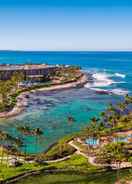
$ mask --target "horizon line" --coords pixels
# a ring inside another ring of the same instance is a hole
[[[19,49],[21,50],[17,49],[19,50],[12,49],[5,49],[1,50],[0,48],[0,52],[132,52],[132,50],[124,50],[126,49],[122,50],[25,50],[27,49],[24,50]]]

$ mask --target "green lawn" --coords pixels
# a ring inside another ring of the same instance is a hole
[[[58,169],[62,170],[63,168],[63,172],[61,171],[58,173],[51,174],[47,174],[43,171],[40,175],[32,176],[24,179],[18,182],[15,183],[18,184],[66,184],[114,184],[114,183],[116,179],[116,172],[114,171],[109,171],[109,172],[102,168],[98,168],[94,166],[92,166],[88,163],[87,159],[81,156],[77,155],[74,154],[70,159],[61,162],[49,164],[42,166],[41,166],[34,164],[26,164],[20,167],[14,168],[12,168],[0,167],[1,173],[1,177],[4,176],[4,178],[8,178],[19,174],[24,172],[42,168],[49,169]],[[120,176],[123,178],[131,174],[129,172],[128,170],[123,170],[125,171],[121,171]]]
[[[89,163],[87,159],[80,155],[78,155],[74,154],[71,158],[65,161],[60,162],[51,164],[49,165],[58,169],[68,169],[72,170],[71,169],[79,171],[91,171],[89,172],[93,171],[97,171],[95,170],[99,169],[101,168],[98,168],[94,166],[93,166],[90,164]]]
[[[28,178],[18,182],[17,184],[51,184],[114,184],[114,183],[116,179],[116,172],[112,172],[94,173],[89,173],[84,174],[80,172],[76,173],[68,172],[64,172],[66,173],[50,174],[48,175],[42,174],[39,176],[32,177],[28,177]],[[121,173],[121,177],[128,175],[128,171],[125,171]]]
[[[38,170],[42,168],[48,169],[54,167],[52,168],[59,169],[74,169],[78,170],[83,169],[83,170],[90,169],[90,170],[92,169],[96,169],[96,168],[90,165],[89,164],[85,158],[81,156],[75,155],[74,154],[71,158],[66,161],[58,162],[59,163],[48,164],[40,165],[36,163],[31,163],[33,164],[29,163],[23,164],[22,166],[16,167],[9,167],[6,165],[0,165],[0,180],[5,179],[7,179],[14,176],[30,171],[34,170]]]
[[[41,169],[43,167],[37,164],[24,164],[21,166],[13,168],[15,167],[8,167],[5,165],[0,165],[0,180],[7,179],[14,176],[24,173],[29,171]]]

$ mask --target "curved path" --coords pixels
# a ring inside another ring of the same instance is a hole
[[[116,164],[97,164],[95,161],[96,157],[92,156],[90,156],[87,154],[82,152],[80,148],[76,145],[75,145],[73,140],[72,140],[68,142],[69,145],[76,149],[76,152],[75,153],[79,155],[81,155],[87,159],[88,159],[88,161],[91,165],[99,167],[106,167],[110,166],[114,169],[118,169]],[[13,155],[7,155],[9,156],[0,157],[0,160],[8,162],[15,160],[25,163],[33,163],[34,161],[35,160],[25,161],[24,157],[17,157]],[[66,156],[65,157],[53,160],[43,160],[44,163],[55,163],[67,160],[68,159],[70,159],[73,154]],[[121,166],[119,167],[122,168],[127,168],[132,167],[132,164],[129,162],[122,162]]]
[[[95,158],[97,157],[92,157],[82,152],[80,148],[76,145],[75,145],[73,140],[72,139],[69,143],[69,145],[70,145],[76,149],[77,150],[76,153],[81,155],[88,159],[89,163],[94,166],[102,167],[106,167],[110,166],[114,169],[118,169],[116,164],[98,164],[95,162]],[[128,168],[132,167],[132,163],[128,162],[122,162],[120,166],[120,168]]]
[[[88,156],[88,155],[82,152],[80,148],[76,145],[74,143],[72,139],[68,144],[73,147],[77,150],[76,153],[77,154],[81,155],[88,159],[88,160],[91,165],[98,166],[103,166],[100,164],[96,164],[95,161],[95,157]]]
[[[71,158],[72,155],[67,155],[69,156],[66,156],[62,158],[54,160],[44,161],[46,163],[54,163],[64,161]]]

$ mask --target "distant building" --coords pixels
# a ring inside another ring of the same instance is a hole
[[[48,65],[44,64],[33,64],[17,65],[8,64],[4,65],[0,65],[0,80],[6,80],[10,79],[13,74],[13,73],[18,72],[24,73],[23,74],[26,80],[26,78],[28,78],[35,79],[43,77],[43,78],[48,76],[49,75],[53,74],[56,70],[58,70],[59,67],[57,66]]]

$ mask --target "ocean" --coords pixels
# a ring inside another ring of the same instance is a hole
[[[89,124],[90,120],[93,116],[99,116],[101,112],[105,110],[109,103],[115,103],[121,100],[125,94],[132,94],[132,52],[27,52],[0,51],[0,64],[12,64],[35,63],[62,64],[71,65],[79,65],[85,73],[91,73],[94,79],[94,83],[87,83],[84,87],[58,91],[50,92],[38,92],[30,95],[28,106],[23,113],[15,117],[8,119],[0,120],[0,128],[7,131],[16,136],[20,136],[19,132],[17,131],[17,127],[21,125],[28,125],[34,128],[40,127],[43,131],[43,136],[41,140],[39,145],[35,146],[35,138],[32,136],[25,137],[25,144],[27,145],[27,149],[29,153],[35,153],[44,151],[48,149],[50,145],[54,143],[64,136],[77,132],[85,128]],[[75,121],[72,123],[68,123],[68,116],[72,116]],[[98,94],[97,91],[100,91],[103,90],[110,93],[110,95],[106,94]]]

